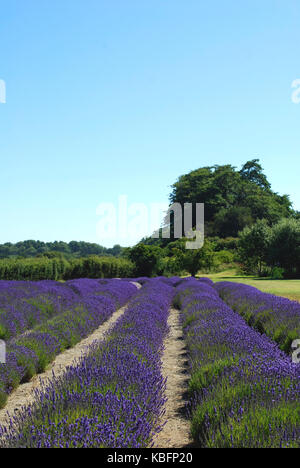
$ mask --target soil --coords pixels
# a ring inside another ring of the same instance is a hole
[[[154,447],[161,448],[182,448],[191,446],[193,442],[190,433],[190,424],[185,415],[185,406],[187,402],[185,396],[188,386],[188,381],[189,377],[187,363],[187,353],[183,337],[183,333],[179,318],[179,311],[171,308],[168,322],[170,331],[165,341],[164,346],[165,347],[162,359],[162,368],[163,376],[167,378],[166,395],[167,401],[165,407],[165,414],[161,423],[165,424],[162,430],[155,439],[154,443]]]

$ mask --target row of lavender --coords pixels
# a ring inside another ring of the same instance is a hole
[[[57,379],[37,394],[35,404],[25,410],[12,421],[9,430],[0,432],[1,443],[2,447],[115,447],[148,447],[154,436],[160,429],[160,420],[165,402],[164,395],[165,382],[161,374],[161,355],[163,347],[163,341],[168,331],[167,321],[169,308],[173,297],[174,288],[166,282],[156,279],[144,281],[145,285],[131,301],[125,313],[118,321],[106,340],[91,347],[89,355],[83,358],[61,378]]]
[[[266,334],[277,343],[282,350],[289,354],[292,350],[292,345],[293,341],[300,338],[300,304],[295,301],[290,301],[289,299],[262,292],[252,286],[227,282],[216,283],[215,287],[222,299],[235,311],[242,315],[250,326],[252,326],[260,332]]]
[[[101,280],[81,279],[61,283],[53,281],[25,282],[11,281],[0,281],[0,338],[8,341],[15,337],[20,335],[31,329],[68,310],[74,309],[78,304],[82,302],[89,307],[95,305],[90,303],[97,296],[107,296],[115,301],[123,300],[123,290],[119,287],[120,283],[116,280]]]
[[[86,337],[110,317],[115,310],[126,303],[137,291],[136,286],[128,282],[121,282],[117,280],[96,280],[82,279],[68,282],[63,284],[50,281],[33,283],[27,282],[0,282],[0,330],[2,330],[2,338],[7,339],[7,347],[6,364],[0,364],[0,407],[4,407],[8,396],[19,384],[29,380],[37,373],[43,372],[48,364],[60,353],[73,346],[82,339]]]
[[[0,338],[7,341],[23,333],[37,325],[40,324],[58,314],[63,310],[72,305],[77,295],[70,287],[66,287],[65,284],[57,283],[53,281],[29,282],[5,281],[0,281]]]
[[[204,282],[191,279],[187,279],[178,286],[175,301],[181,308],[184,334],[190,356],[191,377],[189,386],[190,402],[189,410],[192,423],[192,433],[194,438],[201,447],[300,447],[300,366],[292,363],[291,359],[270,339],[249,326],[240,315],[236,313],[222,301],[209,279]]]

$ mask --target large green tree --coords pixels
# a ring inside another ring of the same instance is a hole
[[[135,264],[135,275],[139,277],[140,276],[153,276],[156,272],[158,265],[162,252],[160,248],[156,246],[145,245],[141,243],[129,250],[128,256],[131,261]]]
[[[195,276],[199,270],[203,270],[210,271],[210,270],[214,264],[214,257],[213,248],[210,242],[206,241],[204,244],[203,248],[195,250],[187,250],[183,257],[183,266],[185,270],[193,276]]]
[[[281,218],[295,215],[290,201],[287,195],[282,196],[272,191],[271,187],[257,158],[245,163],[240,171],[231,165],[218,165],[200,168],[182,176],[173,184],[170,199],[170,203],[180,203],[183,207],[184,203],[205,203],[205,221],[206,235],[217,235],[222,237],[231,236],[237,236],[238,231],[260,219],[265,219],[271,224],[278,222]],[[194,214],[193,225],[195,226],[196,222]]]
[[[239,251],[240,257],[242,261],[250,270],[254,271],[258,271],[259,274],[261,274],[263,265],[267,260],[270,246],[271,234],[271,229],[268,224],[266,220],[258,220],[254,225],[250,227],[246,227],[240,234],[239,245]]]

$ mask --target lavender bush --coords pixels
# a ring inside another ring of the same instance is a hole
[[[289,353],[292,351],[291,345],[293,341],[300,338],[300,304],[294,301],[290,301],[289,299],[262,292],[251,286],[227,282],[216,283],[215,287],[222,299],[235,311],[242,315],[250,326],[252,326],[260,332],[264,333],[274,340],[284,352]]]

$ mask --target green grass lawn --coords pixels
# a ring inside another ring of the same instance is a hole
[[[265,292],[274,294],[280,296],[286,297],[292,300],[300,301],[300,280],[274,280],[266,278],[260,278],[253,276],[238,276],[234,270],[228,270],[220,273],[210,274],[199,274],[199,276],[208,277],[215,282],[220,281],[226,281],[237,282],[247,284],[255,287]]]

